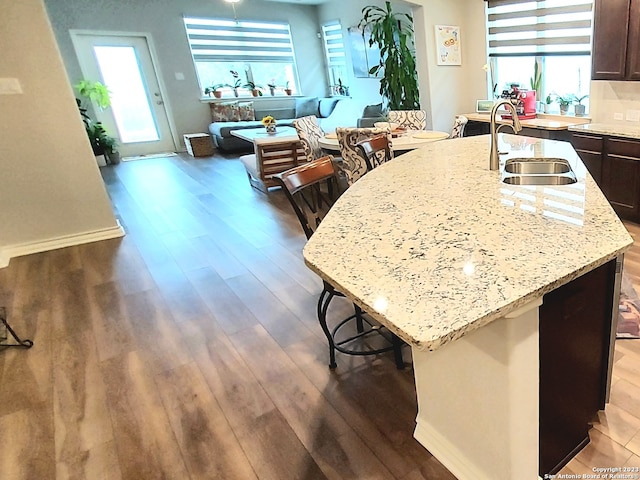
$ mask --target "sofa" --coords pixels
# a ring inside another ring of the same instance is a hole
[[[212,122],[209,126],[209,131],[217,148],[224,152],[245,152],[254,150],[252,144],[231,134],[232,130],[255,128],[262,127],[261,119],[265,116],[270,115],[277,119],[277,126],[293,126],[293,121],[297,118],[310,115],[316,115],[320,125],[325,131],[331,131],[340,126],[355,126],[363,110],[349,98],[337,98],[297,97],[289,100],[289,105],[283,104],[276,107],[260,107],[260,102],[242,101],[210,103]]]

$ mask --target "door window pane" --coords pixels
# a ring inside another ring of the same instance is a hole
[[[143,82],[134,47],[122,46],[95,46],[94,51],[104,82],[108,87],[111,93],[112,109],[118,130],[120,142],[125,143],[156,141],[160,138],[150,105],[148,93]]]

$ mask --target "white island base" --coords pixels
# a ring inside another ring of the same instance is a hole
[[[460,480],[517,480],[538,478],[539,446],[539,323],[538,308],[542,302],[541,298],[433,352],[412,349],[418,405],[417,425],[414,434],[415,438]]]

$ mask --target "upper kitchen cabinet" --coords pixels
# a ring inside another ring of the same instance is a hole
[[[640,0],[595,0],[594,25],[592,59],[592,80],[640,80]]]

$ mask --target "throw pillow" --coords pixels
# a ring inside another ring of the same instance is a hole
[[[240,119],[238,106],[238,102],[224,102],[222,103],[210,103],[210,107],[212,116],[212,122],[228,122],[239,121]]]
[[[319,116],[322,118],[326,118],[330,116],[339,100],[338,98],[324,98],[319,100]]]
[[[238,107],[239,121],[255,121],[255,115],[254,106],[253,102],[238,102]]]
[[[319,105],[319,99],[316,97],[310,97],[306,98],[296,98],[295,103],[295,117],[298,118],[311,115],[318,115]]]
[[[379,118],[383,116],[382,107],[382,103],[375,105],[370,105],[366,106],[363,112],[362,117],[365,118]]]

